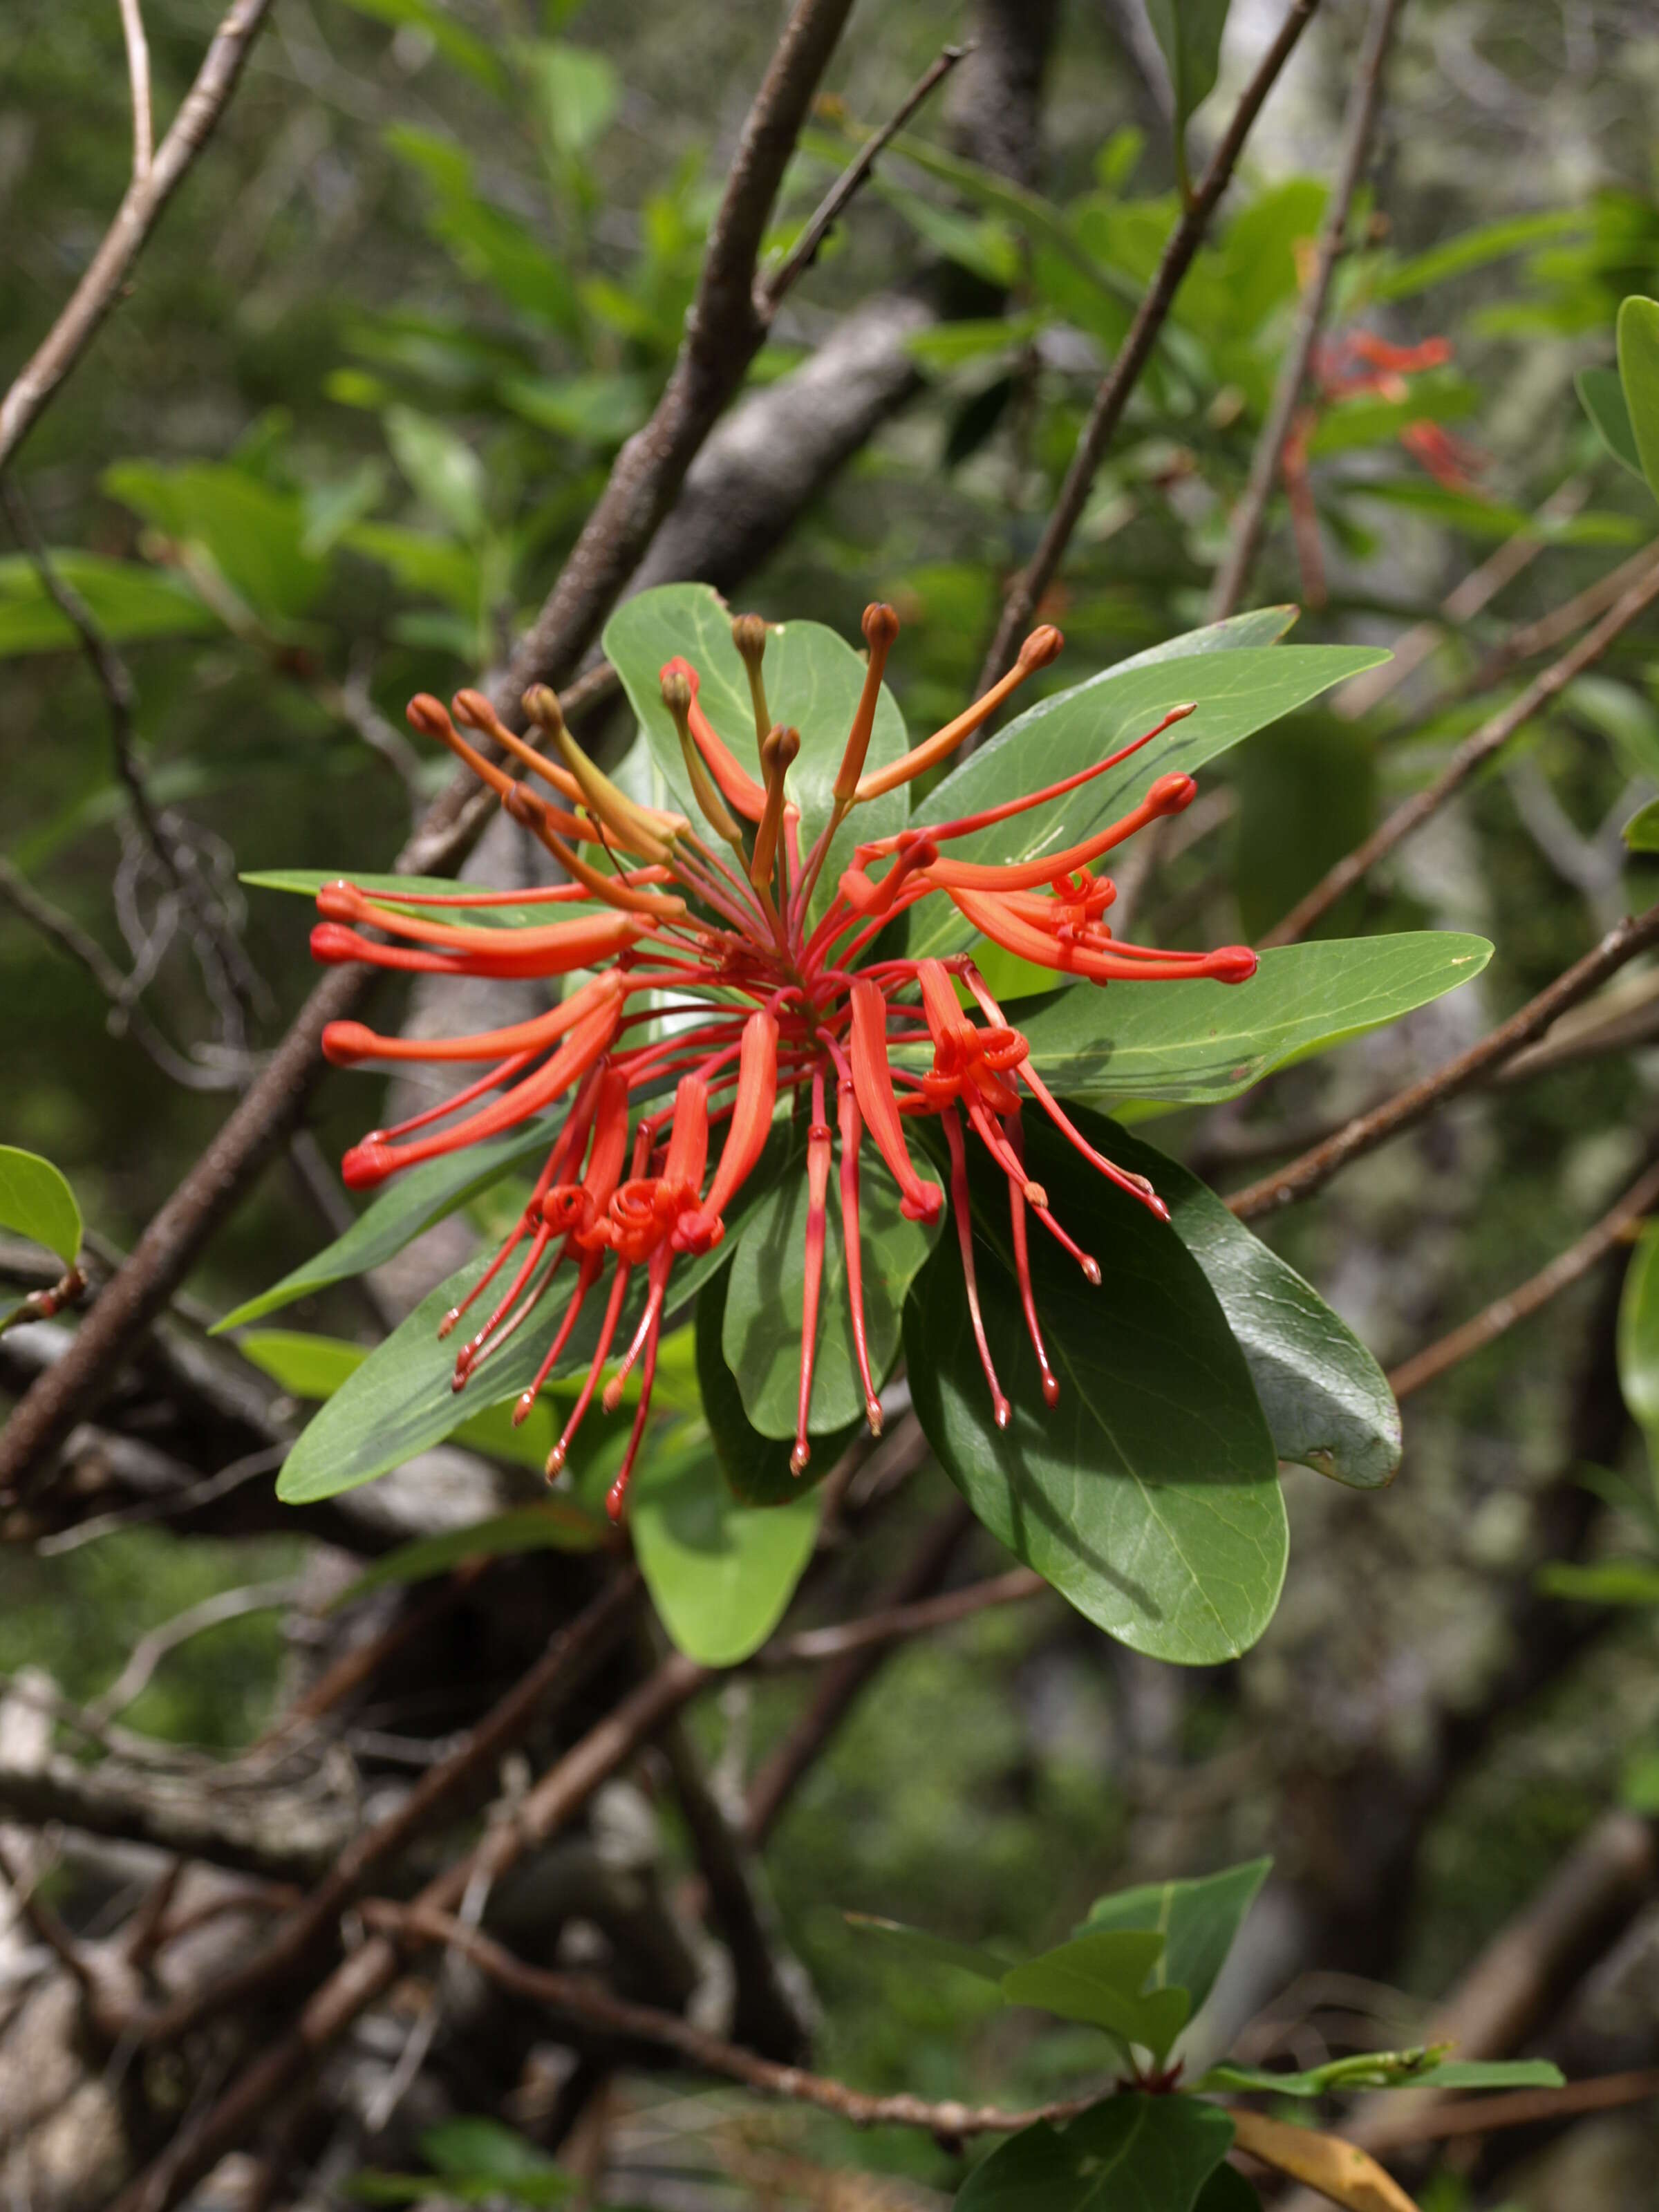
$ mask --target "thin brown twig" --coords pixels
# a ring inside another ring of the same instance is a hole
[[[139,0],[119,0],[119,9],[127,57],[132,111],[134,144],[132,181],[142,184],[149,174],[155,161],[149,56]]]
[[[1516,1012],[1468,1049],[1344,1126],[1282,1169],[1229,1198],[1228,1204],[1238,1218],[1252,1219],[1310,1195],[1349,1164],[1420,1121],[1542,1035],[1559,1015],[1585,998],[1631,959],[1659,941],[1659,904],[1610,930],[1593,950]]]
[[[775,1638],[757,1655],[755,1665],[767,1670],[821,1663],[952,1625],[987,1610],[1041,1595],[1052,1586],[1031,1569],[1018,1568],[933,1597],[890,1607],[856,1620]]]
[[[1031,559],[1010,583],[978,687],[985,690],[1013,665],[1017,645],[1059,568],[1085,505],[1096,471],[1145,367],[1265,100],[1316,11],[1319,0],[1293,0],[1285,21],[1258,65],[1195,191],[1168,240],[1153,277],[1108,374],[1098,387],[1048,524]]]
[[[1659,1164],[1650,1167],[1600,1221],[1526,1281],[1487,1305],[1481,1312],[1390,1370],[1386,1379],[1395,1399],[1402,1399],[1486,1346],[1589,1273],[1615,1245],[1627,1238],[1644,1216],[1659,1203]]]
[[[555,588],[493,690],[501,712],[515,714],[528,682],[564,683],[577,666],[682,485],[687,471],[766,335],[755,303],[755,270],[766,223],[810,103],[850,9],[852,0],[799,0],[750,112],[711,234],[679,358],[652,418],[624,447]],[[94,1406],[132,1345],[167,1304],[204,1244],[255,1180],[298,1119],[323,1065],[319,1039],[327,1023],[349,1015],[369,988],[364,974],[344,965],[331,970],[313,989],[244,1099],[155,1217],[62,1357],[38,1377],[0,1432],[0,1497],[12,1492]],[[471,780],[459,775],[430,807],[397,857],[399,873],[451,871],[494,813],[494,802],[470,807]],[[242,12],[254,21],[270,0],[238,0]]]
[[[810,2104],[860,2126],[896,2125],[921,2128],[947,2141],[989,2133],[1011,2133],[1044,2120],[1054,2123],[1070,2119],[1100,2100],[1097,2094],[1024,2111],[930,2102],[908,2094],[876,2096],[799,2068],[775,2063],[696,2027],[678,2014],[622,2000],[584,1978],[533,1967],[486,1935],[464,1927],[453,1916],[423,1906],[376,1899],[364,1901],[363,1916],[368,1924],[428,1943],[451,1943],[506,1989],[609,2033],[672,2049],[700,2071],[734,2081],[762,2094]]]
[[[292,2028],[270,2042],[193,2124],[183,2128],[118,2200],[112,2212],[168,2212],[226,2151],[240,2145],[276,2101],[346,2033],[362,2010],[393,1984],[402,1965],[404,1946],[376,1934],[343,1960],[308,1997]],[[480,1844],[428,1884],[413,1905],[422,1912],[453,1915],[477,1879],[499,1880],[522,1855],[568,1822],[606,1779],[635,1754],[708,1680],[710,1671],[677,1654],[665,1660],[555,1764],[521,1803],[515,1820],[494,1826]]]
[[[758,288],[766,312],[773,311],[786,294],[814,262],[826,235],[866,180],[881,153],[923,105],[935,88],[974,49],[973,40],[945,46],[904,98],[886,124],[872,135],[850,164],[842,173],[809,219],[793,248],[775,270],[765,277]]]
[[[1345,251],[1354,198],[1365,171],[1379,101],[1384,67],[1403,0],[1374,0],[1345,114],[1341,151],[1317,245],[1313,269],[1303,296],[1291,342],[1283,360],[1271,403],[1254,451],[1244,492],[1232,518],[1229,547],[1212,587],[1207,618],[1217,623],[1231,616],[1239,605],[1263,535],[1269,503],[1279,482],[1284,453],[1317,346],[1338,262]]]
[[[1455,749],[1445,768],[1430,785],[1396,808],[1358,847],[1335,864],[1261,942],[1266,947],[1296,942],[1351,888],[1443,807],[1479,769],[1533,720],[1574,678],[1595,662],[1612,642],[1659,597],[1659,562],[1631,586],[1594,627],[1569,651],[1534,679],[1517,697],[1492,716]]]
[[[0,471],[9,465],[22,441],[126,288],[130,271],[173,193],[200,154],[235,88],[252,44],[271,6],[271,0],[234,0],[214,33],[199,71],[152,161],[135,175],[99,248],[64,310],[0,401]]]

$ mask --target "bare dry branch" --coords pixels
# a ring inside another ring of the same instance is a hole
[[[139,0],[118,0],[127,57],[133,118],[134,149],[132,178],[135,184],[142,184],[148,177],[155,159],[149,57]]]
[[[235,88],[253,40],[271,6],[271,0],[235,0],[220,23],[193,83],[152,161],[138,169],[100,247],[64,309],[0,402],[0,471],[3,471],[43,410],[122,295],[133,265],[173,193],[199,155]],[[134,65],[135,147],[141,145],[137,117],[138,70]],[[128,29],[128,52],[132,62],[132,32]]]

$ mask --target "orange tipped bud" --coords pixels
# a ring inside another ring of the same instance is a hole
[[[1063,648],[1064,640],[1061,632],[1053,625],[1042,625],[1027,637],[1020,648],[1017,665],[1029,672],[1049,665]]]
[[[690,678],[682,670],[671,666],[660,678],[662,701],[674,722],[693,798],[711,828],[741,854],[744,850],[742,828],[724,799],[692,736],[690,714],[694,695]]]
[[[344,1066],[356,1065],[362,1060],[374,1056],[380,1042],[375,1034],[360,1023],[342,1020],[327,1024],[323,1032],[321,1044],[325,1058],[332,1065]]]
[[[892,764],[859,780],[854,795],[860,803],[881,796],[939,765],[953,753],[965,738],[980,728],[1030,674],[1050,663],[1063,647],[1063,636],[1054,625],[1042,625],[1026,639],[1013,667],[964,712]]]
[[[1198,787],[1191,775],[1176,772],[1158,778],[1148,791],[1145,804],[1148,811],[1161,816],[1172,815],[1185,810],[1195,798]]]
[[[645,812],[598,768],[568,733],[556,696],[546,685],[534,685],[523,695],[524,711],[556,747],[580,787],[587,810],[623,847],[653,863],[665,863],[670,849]]]
[[[750,867],[750,879],[757,888],[769,884],[775,869],[778,841],[785,805],[785,780],[787,769],[798,757],[801,741],[798,729],[779,726],[769,731],[760,750],[767,799],[757,829]]]
[[[732,643],[745,665],[750,695],[757,746],[763,748],[767,734],[772,726],[762,670],[767,640],[767,626],[762,617],[750,614],[734,618],[732,626]]]
[[[886,659],[900,629],[899,619],[894,609],[884,603],[872,603],[866,608],[861,625],[869,651],[865,682],[832,792],[838,811],[845,811],[860,794],[860,782],[873,729]]]

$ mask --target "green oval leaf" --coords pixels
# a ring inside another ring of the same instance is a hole
[[[1574,380],[1581,404],[1608,453],[1632,475],[1644,478],[1643,468],[1619,372],[1607,368],[1587,368],[1579,372]]]
[[[955,2199],[956,2212],[1191,2212],[1201,2189],[1224,2159],[1234,2138],[1233,2123],[1220,2108],[1188,2095],[1150,2096],[1125,2093],[1104,2100],[1060,2129],[1042,2122],[1011,2138],[975,2170]]]
[[[1617,1325],[1617,1354],[1620,1384],[1628,1410],[1644,1432],[1651,1463],[1659,1469],[1659,1224],[1650,1224],[1639,1236],[1625,1278]]]
[[[1648,854],[1659,852],[1659,799],[1646,803],[1625,825],[1622,834],[1626,848],[1635,853]]]
[[[809,1466],[798,1476],[791,1470],[791,1439],[764,1436],[750,1423],[739,1388],[724,1357],[723,1337],[729,1270],[710,1280],[697,1302],[695,1327],[696,1370],[702,1405],[720,1463],[735,1495],[750,1505],[780,1506],[790,1502],[827,1475],[856,1431],[857,1424],[815,1441]]]
[[[1121,1165],[1146,1176],[1170,1208],[1176,1231],[1206,1273],[1247,1363],[1279,1456],[1358,1488],[1378,1487],[1393,1480],[1404,1448],[1398,1408],[1376,1360],[1308,1283],[1249,1231],[1206,1186],[1177,1163],[1090,1113],[1077,1116],[1093,1143]]]
[[[1620,305],[1617,322],[1617,349],[1620,377],[1634,444],[1649,489],[1659,499],[1659,301],[1637,295],[1627,298]]]
[[[1238,1656],[1260,1637],[1275,1609],[1286,1561],[1286,1525],[1274,1448],[1246,1364],[1214,1291],[1175,1231],[1085,1165],[1039,1114],[1025,1115],[1029,1171],[1052,1193],[1062,1224],[1103,1266],[1097,1288],[1033,1221],[1030,1250],[1036,1304],[1061,1395],[1053,1409],[1043,1403],[1012,1273],[1006,1178],[972,1149],[975,1249],[987,1331],[1013,1413],[1007,1430],[997,1431],[974,1344],[955,1231],[944,1237],[905,1307],[905,1340],[915,1407],[933,1449],[983,1524],[1098,1626],[1139,1651],[1181,1663],[1205,1664]]]
[[[1155,1983],[1184,1989],[1195,2014],[1207,1998],[1244,1917],[1272,1866],[1272,1860],[1264,1857],[1227,1869],[1209,1876],[1141,1886],[1100,1898],[1091,1907],[1084,1926],[1088,1929],[1148,1929],[1158,1931],[1163,1938],[1162,1954],[1152,1971]]]
[[[1194,769],[1353,675],[1389,657],[1366,648],[1278,646],[1206,648],[1124,664],[1035,705],[950,774],[915,811],[918,826],[945,823],[1024,796],[1036,784],[1060,781],[1098,762],[1153,725],[1173,706],[1194,702],[1195,711],[1120,764],[1054,805],[1037,808],[951,842],[951,857],[992,864],[1028,860],[1079,842],[1124,814],[1162,774]],[[976,934],[944,896],[934,895],[908,916],[910,954],[939,954],[968,945]]]
[[[1008,2002],[1044,2008],[1061,2017],[1102,2027],[1124,2045],[1145,2047],[1161,2065],[1190,2013],[1188,1991],[1163,1984],[1146,1987],[1157,1967],[1164,1945],[1161,1931],[1102,1926],[1092,1928],[1005,1972],[1001,1985]]]
[[[886,1947],[901,1954],[912,1964],[931,1968],[945,1966],[994,1985],[1000,1991],[1009,1963],[988,1951],[934,1935],[929,1931],[881,1917],[855,1912],[845,1912],[842,1918],[856,1933],[876,1935]]]
[[[749,1422],[763,1437],[794,1439],[798,1412],[805,1282],[805,1246],[808,1200],[804,1159],[799,1156],[774,1189],[753,1211],[735,1253],[726,1283],[721,1344],[725,1358],[737,1381]],[[898,1189],[880,1162],[867,1156],[860,1163],[860,1238],[868,1352],[872,1377],[879,1390],[899,1353],[904,1297],[932,1249],[939,1226],[909,1222],[901,1213]],[[836,1163],[828,1198],[824,1255],[809,1433],[817,1437],[855,1425],[865,1418],[864,1399],[855,1365],[836,1176]]]
[[[1213,88],[1218,71],[1220,48],[1230,0],[1146,0],[1147,17],[1169,66],[1178,131]]]
[[[1375,1029],[1474,978],[1489,961],[1492,946],[1481,937],[1431,930],[1355,939],[1322,940],[1267,950],[1249,982],[1233,986],[1205,979],[1073,986],[1020,1007],[1017,1022],[1029,1041],[1033,1062],[1052,1090],[1101,1108],[1124,1102],[1211,1103],[1237,1096],[1272,1071]]]
[[[672,1444],[642,1453],[629,1492],[629,1516],[636,1556],[663,1626],[678,1649],[702,1664],[720,1667],[734,1665],[761,1647],[781,1619],[815,1546],[823,1500],[814,1490],[801,1490],[786,1504],[763,1510],[734,1496],[706,1441],[677,1448]]]
[[[69,1182],[52,1164],[35,1153],[18,1148],[0,1146],[0,1228],[15,1231],[50,1249],[69,1267],[73,1267],[80,1249],[83,1223]]]

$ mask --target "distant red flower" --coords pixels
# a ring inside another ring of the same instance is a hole
[[[1343,332],[1316,347],[1310,375],[1317,397],[1295,414],[1280,460],[1307,605],[1322,606],[1327,596],[1323,562],[1309,468],[1310,442],[1326,410],[1337,401],[1372,395],[1400,406],[1410,398],[1409,377],[1447,365],[1453,352],[1449,340],[1437,336],[1412,346],[1396,345],[1362,330]],[[1465,495],[1476,495],[1486,457],[1435,421],[1425,419],[1407,423],[1398,440],[1443,487]]]
[[[714,841],[682,816],[633,802],[577,747],[545,687],[527,693],[525,710],[551,746],[547,760],[502,725],[479,692],[412,701],[410,721],[453,750],[545,846],[573,880],[537,891],[369,894],[342,881],[319,893],[315,957],[452,975],[546,977],[598,969],[551,1012],[477,1036],[430,1041],[380,1036],[352,1021],[330,1024],[323,1045],[332,1061],[477,1061],[485,1073],[456,1096],[352,1147],[342,1166],[351,1188],[371,1188],[400,1169],[497,1134],[562,1101],[565,1118],[520,1220],[478,1284],[441,1326],[447,1334],[500,1278],[505,1286],[456,1357],[456,1389],[534,1313],[557,1281],[568,1289],[556,1332],[514,1418],[523,1419],[608,1273],[598,1340],[585,1383],[548,1462],[557,1472],[612,1357],[602,1400],[613,1411],[635,1364],[642,1385],[627,1452],[608,1504],[617,1516],[648,1415],[660,1326],[675,1261],[720,1243],[727,1211],[761,1158],[781,1091],[806,1110],[805,1291],[794,1471],[805,1468],[831,1173],[835,1158],[858,1376],[872,1431],[882,1419],[866,1342],[860,1247],[860,1164],[866,1135],[896,1183],[906,1217],[932,1221],[946,1200],[910,1154],[907,1121],[939,1120],[969,1300],[997,1423],[1010,1416],[980,1316],[969,1213],[963,1120],[1006,1177],[1019,1293],[1048,1404],[1059,1395],[1039,1327],[1028,1261],[1028,1213],[1098,1282],[1099,1265],[1069,1237],[1024,1167],[1020,1117],[1026,1093],[1091,1165],[1167,1220],[1157,1193],[1092,1148],[1044,1084],[970,957],[872,957],[889,920],[929,896],[944,896],[984,937],[1060,975],[1097,982],[1201,976],[1242,982],[1255,971],[1255,955],[1242,945],[1202,954],[1149,951],[1116,939],[1104,919],[1115,891],[1093,865],[1140,827],[1191,803],[1192,778],[1164,775],[1121,820],[1048,859],[998,867],[950,858],[955,839],[1064,796],[1139,750],[1188,708],[1090,769],[981,814],[860,844],[818,920],[811,902],[834,835],[850,811],[944,762],[1063,641],[1051,626],[1033,632],[1012,671],[962,714],[890,766],[864,772],[884,665],[899,625],[890,607],[872,605],[863,617],[869,665],[823,830],[804,857],[786,779],[799,735],[771,721],[762,678],[765,627],[751,617],[732,625],[755,700],[759,778],[745,769],[698,706],[699,672],[676,659],[660,674],[691,789]],[[509,930],[410,910],[538,903],[555,918]],[[486,733],[552,792],[541,798],[472,747],[456,726]],[[644,1305],[625,1345],[617,1335],[635,1274],[644,1275]],[[926,1073],[893,1061],[893,1045],[932,1047]]]

